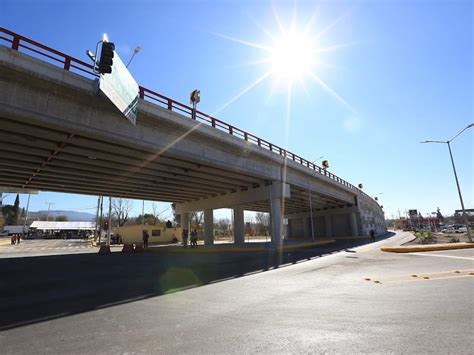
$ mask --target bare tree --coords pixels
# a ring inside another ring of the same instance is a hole
[[[228,234],[229,233],[230,225],[231,223],[229,218],[221,218],[217,220],[217,221],[215,229],[217,230],[219,234],[224,235]]]
[[[130,213],[132,209],[132,205],[131,201],[120,198],[118,199],[113,199],[112,204],[112,217],[117,223],[120,228],[122,226],[128,221],[129,217],[129,213]]]
[[[203,220],[204,213],[202,212],[191,212],[190,215],[191,229],[196,229],[200,232],[201,228]]]
[[[269,233],[270,216],[268,213],[258,212],[255,214],[256,226],[256,231],[258,235],[268,235]]]
[[[160,217],[162,214],[168,210],[169,210],[169,207],[163,210],[159,211],[156,203],[153,203],[152,205],[153,217],[154,221],[153,224],[155,225],[158,223],[162,222],[162,220]]]

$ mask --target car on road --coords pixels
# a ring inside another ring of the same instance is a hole
[[[452,226],[448,226],[440,231],[443,233],[455,233],[455,228]]]
[[[467,233],[467,228],[464,226],[460,227],[459,226],[456,230],[455,228],[455,233]]]

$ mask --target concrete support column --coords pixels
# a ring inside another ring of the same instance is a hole
[[[272,233],[271,240],[274,245],[282,245],[282,225],[283,219],[282,221],[281,198],[273,198],[271,201],[271,212],[272,216],[271,220],[272,224]]]
[[[241,206],[237,206],[233,208],[234,220],[234,224],[233,228],[234,232],[234,243],[237,244],[244,244],[245,240],[245,233],[244,216],[244,212],[242,207]]]
[[[310,219],[308,217],[304,217],[302,218],[303,222],[303,229],[304,231],[303,236],[306,240],[306,238],[310,238],[311,236],[310,223]]]
[[[208,210],[204,210],[204,244],[207,245],[212,245],[214,241],[214,228],[213,230],[214,225],[213,221],[213,210],[211,209],[206,209]]]
[[[330,214],[325,216],[325,221],[326,237],[332,237],[332,223]]]
[[[352,236],[358,236],[358,230],[356,214],[355,212],[351,212],[350,215],[350,223]]]
[[[186,229],[189,230],[189,220],[190,214],[188,213],[182,213],[181,216],[181,225],[182,229]]]

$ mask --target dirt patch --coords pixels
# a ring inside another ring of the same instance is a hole
[[[404,246],[415,245],[424,245],[439,244],[450,243],[465,242],[469,242],[467,235],[467,233],[444,233],[438,232],[436,233],[432,233],[431,238],[425,233],[421,235],[417,235],[416,239],[412,241],[405,243]]]

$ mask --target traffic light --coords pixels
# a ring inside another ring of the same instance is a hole
[[[361,190],[363,188],[363,184],[361,183],[359,183],[358,186]]]
[[[99,64],[99,73],[102,74],[108,74],[112,73],[112,70],[114,54],[115,47],[114,43],[108,42],[102,42],[102,46],[100,59]]]
[[[328,169],[329,168],[329,164],[328,160],[323,160],[322,163],[322,165],[324,169]]]

